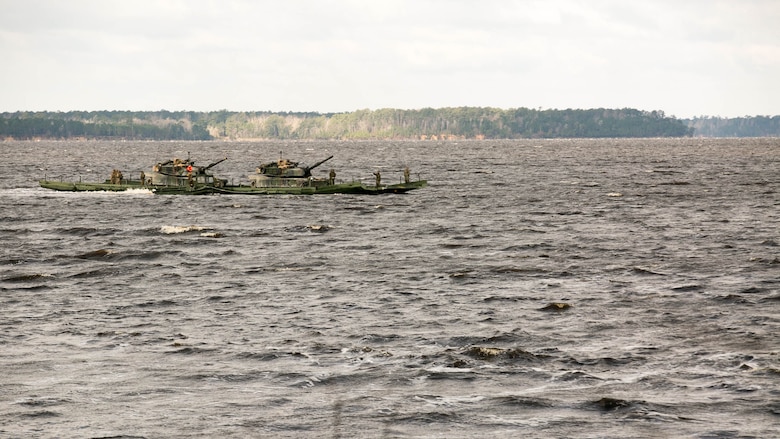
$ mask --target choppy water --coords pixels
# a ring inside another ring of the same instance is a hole
[[[555,140],[448,142],[150,143],[72,142],[0,142],[0,437],[692,437],[701,438],[778,437],[780,421],[780,139],[647,139],[639,140]],[[190,153],[202,164],[230,157],[214,170],[237,181],[262,160],[277,158],[281,149],[287,157],[312,162],[330,155],[340,178],[369,178],[376,164],[389,182],[406,163],[431,186],[405,195],[370,196],[166,197],[142,193],[57,193],[37,188],[37,178],[105,179],[116,166],[131,176],[158,161]]]

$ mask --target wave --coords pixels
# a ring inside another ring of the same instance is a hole
[[[181,234],[193,232],[201,232],[205,230],[211,230],[211,227],[193,225],[185,226],[169,225],[165,225],[160,228],[160,232],[164,234]]]
[[[13,283],[18,283],[31,282],[46,279],[50,279],[54,277],[49,274],[43,274],[35,273],[33,274],[27,274],[13,275],[2,279],[3,281]]]

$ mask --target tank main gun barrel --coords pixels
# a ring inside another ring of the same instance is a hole
[[[309,172],[310,171],[315,168],[321,165],[335,156],[331,155],[325,159],[320,161],[309,167],[307,168]]]
[[[226,160],[227,160],[227,157],[210,164],[202,169],[205,171],[221,163]]]

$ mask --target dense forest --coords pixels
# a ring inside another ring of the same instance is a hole
[[[734,119],[704,118],[682,120],[666,116],[663,111],[643,111],[634,109],[540,110],[524,108],[506,109],[475,107],[451,108],[406,110],[392,109],[365,110],[343,113],[237,112],[224,110],[211,112],[163,111],[108,111],[30,112],[0,113],[0,139],[96,139],[113,138],[145,140],[329,139],[477,139],[650,137],[715,136],[780,136],[780,117],[763,117]]]

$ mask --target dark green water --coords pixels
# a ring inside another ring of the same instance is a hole
[[[701,438],[772,437],[780,424],[780,233],[780,139],[608,139],[444,142],[192,142],[0,142],[0,437],[694,437]],[[369,196],[165,197],[143,193],[58,193],[37,188],[38,178],[103,180],[117,167],[130,176],[162,160],[190,155],[204,164],[229,157],[213,171],[238,183],[261,162],[277,158],[280,150],[291,159],[313,162],[332,154],[339,178],[370,180],[379,165],[384,179],[399,178],[406,164],[431,186],[405,195]]]

